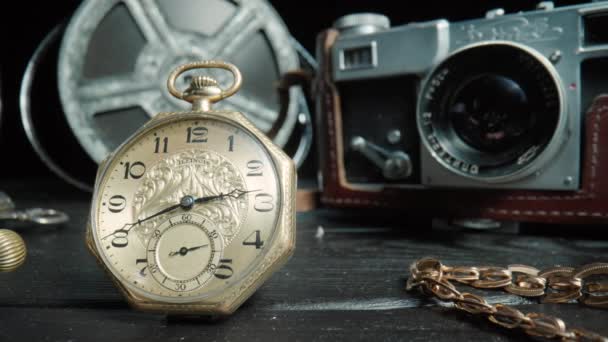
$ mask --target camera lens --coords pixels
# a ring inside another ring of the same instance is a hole
[[[475,77],[465,82],[461,88],[456,91],[448,106],[448,116],[455,131],[462,140],[472,147],[480,151],[491,153],[503,153],[523,140],[528,140],[526,136],[534,133],[532,129],[536,118],[535,113],[529,110],[530,105],[526,94],[520,85],[512,79],[497,74],[488,74]]]
[[[435,69],[423,86],[419,103],[418,124],[422,139],[441,164],[454,172],[479,179],[506,179],[529,167],[544,151],[556,135],[561,116],[560,88],[549,63],[544,61],[543,57],[524,48],[510,44],[495,43],[479,45],[462,50],[454,54]]]

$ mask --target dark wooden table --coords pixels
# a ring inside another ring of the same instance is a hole
[[[297,252],[286,266],[276,274],[232,317],[221,320],[186,320],[132,311],[86,250],[84,243],[84,230],[91,195],[78,192],[58,182],[40,181],[4,181],[0,187],[11,195],[19,207],[48,206],[68,212],[73,220],[61,227],[16,227],[28,244],[29,254],[26,264],[14,273],[0,274],[0,341],[109,341],[130,340],[153,341],[311,341],[361,340],[386,341],[398,340],[453,341],[463,340],[498,341],[522,340],[524,334],[496,328],[482,319],[457,312],[438,302],[404,290],[408,264],[419,257],[431,255],[455,265],[527,263],[540,268],[556,264],[573,265],[608,260],[608,227],[558,229],[553,227],[513,230],[477,231],[437,227],[413,220],[405,213],[389,217],[387,213],[349,213],[327,210],[298,214]],[[484,291],[491,303],[504,302],[515,305],[522,311],[554,314],[565,319],[567,325],[591,329],[608,336],[608,310],[593,309],[576,304],[547,305],[495,291]],[[326,232],[322,237],[317,237],[319,226]]]

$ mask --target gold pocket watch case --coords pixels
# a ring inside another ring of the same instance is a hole
[[[192,111],[158,114],[106,158],[99,166],[86,238],[87,246],[132,306],[136,309],[173,314],[198,314],[227,315],[235,310],[292,255],[295,245],[295,209],[296,175],[293,161],[241,113],[211,109],[212,104],[237,92],[241,84],[241,74],[235,66],[221,61],[202,61],[181,66],[170,75],[167,87],[173,96],[192,103]],[[190,87],[182,93],[173,85],[180,74],[195,68],[220,68],[230,71],[234,77],[233,85],[223,91],[214,79],[204,76],[193,76]]]

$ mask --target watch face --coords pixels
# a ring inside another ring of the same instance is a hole
[[[98,184],[93,210],[92,235],[101,258],[110,270],[122,283],[143,296],[166,302],[188,302],[210,297],[220,293],[257,267],[266,249],[272,242],[281,208],[280,186],[274,162],[260,141],[237,124],[215,118],[201,116],[170,120],[157,124],[122,147],[106,165]]]

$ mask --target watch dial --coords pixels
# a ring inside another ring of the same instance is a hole
[[[154,299],[170,302],[187,302],[217,294],[255,268],[273,237],[281,204],[278,176],[273,161],[262,144],[252,135],[239,126],[218,119],[199,118],[168,121],[153,128],[120,149],[107,166],[98,187],[94,210],[93,237],[103,259],[113,274],[135,291]]]

